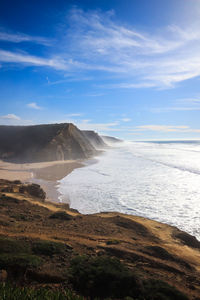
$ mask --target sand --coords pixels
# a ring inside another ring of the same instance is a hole
[[[45,162],[33,163],[19,164],[0,161],[0,179],[15,180],[19,180],[23,182],[30,182],[40,184],[45,191],[47,195],[47,200],[59,202],[59,193],[57,189],[58,182],[56,181],[60,180],[72,172],[74,169],[79,168],[84,166],[82,162],[77,161],[73,160],[68,161],[59,161]]]

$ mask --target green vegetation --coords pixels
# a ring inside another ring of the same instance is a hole
[[[7,196],[4,194],[2,194],[1,197],[1,199],[6,203],[2,204],[1,202],[1,206],[4,205],[2,206],[7,206],[6,200],[7,201],[11,202],[9,203],[19,204],[20,202],[21,201],[17,199],[9,196]],[[12,192],[12,190],[8,191],[4,191],[7,192]]]
[[[106,243],[108,245],[115,245],[120,244],[120,241],[115,239],[111,240],[107,240]]]
[[[30,244],[23,240],[17,240],[10,238],[0,237],[0,254],[4,254],[23,253],[31,253],[31,251]]]
[[[14,214],[16,215],[11,215],[11,217],[18,221],[26,221],[30,220],[30,217],[26,215],[22,214],[17,214],[19,215]]]
[[[122,265],[118,259],[106,257],[100,257],[90,258],[86,256],[78,256],[72,260],[71,264],[70,273],[71,276],[70,281],[76,291],[85,296],[89,296],[93,298],[97,297],[106,298],[106,297],[123,298],[126,296],[131,296],[138,297],[140,293],[141,288],[141,284],[137,277],[133,274],[123,265]]]
[[[15,255],[28,254],[45,255],[50,256],[56,254],[63,254],[66,249],[66,245],[62,243],[50,241],[42,240],[33,241],[31,244],[30,242],[23,240],[15,240],[11,238],[8,238],[0,237],[0,255],[4,255],[4,254],[8,255],[10,254]]]
[[[66,248],[65,244],[56,242],[48,241],[41,241],[34,242],[32,249],[34,254],[43,255],[51,256],[55,254],[63,254],[66,249]]]
[[[71,291],[67,289],[60,291],[52,290],[48,288],[44,288],[36,289],[25,287],[16,287],[6,284],[7,285],[1,284],[0,285],[0,299],[3,300],[84,300],[84,298],[80,296],[74,295]]]
[[[143,280],[123,265],[118,259],[106,257],[96,257],[78,256],[71,261],[71,267],[69,270],[69,279],[75,290],[82,295],[94,299],[95,297],[100,298],[122,298],[142,300],[187,300],[187,297],[175,288],[162,281],[156,280]]]
[[[58,211],[54,213],[50,216],[51,219],[55,219],[66,220],[68,221],[73,219],[73,217],[65,212],[66,211]]]
[[[62,271],[66,270],[64,278],[66,286],[70,285],[76,293],[90,299],[109,298],[114,299],[155,300],[187,300],[188,298],[175,288],[162,281],[149,279],[145,279],[138,275],[138,272],[130,270],[117,259],[106,256],[91,257],[85,256],[77,256],[71,260],[69,268],[64,263]],[[0,269],[5,269],[8,273],[8,281],[21,283],[24,282],[24,274],[34,274],[38,275],[33,279],[41,283],[42,278],[38,273],[38,268],[44,262],[49,260],[49,256],[55,255],[62,256],[68,248],[65,244],[57,242],[38,240],[29,240],[23,239],[15,240],[11,238],[6,238],[0,237]],[[84,299],[79,296],[75,296],[70,290],[66,290],[60,287],[59,291],[46,288],[38,289],[15,287],[5,284],[0,284],[0,300],[19,300],[31,299],[62,300]],[[51,273],[48,280],[52,280]],[[27,270],[32,272],[27,273]]]
[[[66,249],[66,244],[56,242],[39,240],[31,243],[27,241],[23,240],[16,240],[9,238],[0,237],[0,268],[16,267],[17,266],[22,268],[35,267],[39,266],[42,262],[42,260],[39,256],[43,255],[46,256],[51,256],[57,254],[63,254]]]
[[[40,257],[33,255],[32,255],[20,253],[18,254],[0,254],[0,268],[4,268],[6,269],[10,267],[15,268],[20,268],[25,269],[29,267],[37,267],[41,264],[42,260]]]
[[[23,240],[16,240],[9,238],[5,238],[1,237],[0,240],[0,269],[4,269],[9,270],[9,274],[13,274],[13,277],[18,277],[23,276],[23,275],[28,268],[36,268],[40,265],[42,264],[42,259],[32,253],[30,243],[27,242]]]
[[[171,286],[163,281],[150,279],[151,280],[148,280],[144,281],[144,299],[149,300],[153,299],[158,300],[188,300],[188,297],[176,289],[176,288]]]

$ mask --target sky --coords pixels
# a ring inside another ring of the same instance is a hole
[[[200,0],[108,0],[42,0],[9,0],[0,2],[0,125],[28,125],[70,122],[85,130],[94,130],[101,134],[113,136],[129,140],[141,140],[200,139]]]

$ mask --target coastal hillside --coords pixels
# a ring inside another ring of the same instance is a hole
[[[194,237],[174,227],[144,218],[116,213],[102,213],[90,215],[82,215],[74,210],[70,210],[67,204],[58,204],[45,201],[45,194],[39,186],[34,184],[23,184],[19,181],[0,180],[0,279],[4,284],[0,290],[5,295],[10,293],[10,286],[4,285],[8,280],[13,286],[17,284],[20,297],[14,299],[44,299],[39,296],[31,298],[27,296],[22,297],[23,293],[43,294],[48,293],[63,293],[69,296],[46,298],[47,299],[84,299],[83,296],[92,299],[96,298],[159,300],[163,299],[174,300],[200,299],[200,242]],[[22,294],[21,286],[25,287]],[[51,291],[46,290],[50,285]]]
[[[109,136],[101,136],[101,138],[102,138],[104,142],[110,144],[108,143],[113,144],[124,142],[123,141],[123,140],[113,137]]]
[[[86,130],[81,131],[83,132],[85,136],[96,149],[101,149],[106,147],[107,146],[105,142],[103,141],[102,137],[98,135],[99,134],[94,131]]]
[[[81,159],[89,158],[91,156],[97,153],[97,152],[93,145],[87,138],[85,134],[74,125],[70,123],[64,123],[62,124],[54,124],[30,126],[0,126],[0,159],[9,161],[20,162],[20,163],[27,162],[54,161],[58,160]]]

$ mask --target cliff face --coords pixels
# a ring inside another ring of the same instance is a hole
[[[85,136],[96,149],[99,149],[106,148],[107,145],[106,144],[100,136],[94,131],[84,130],[85,131],[81,131],[83,132]]]
[[[30,162],[47,161],[88,158],[92,155],[96,154],[96,150],[84,134],[77,127],[70,123],[66,123],[64,124],[51,124],[47,125],[25,126],[0,126],[0,159],[1,159],[19,162]]]
[[[109,136],[101,136],[102,140],[106,143],[110,144],[114,144],[123,142],[124,141],[117,138]]]

